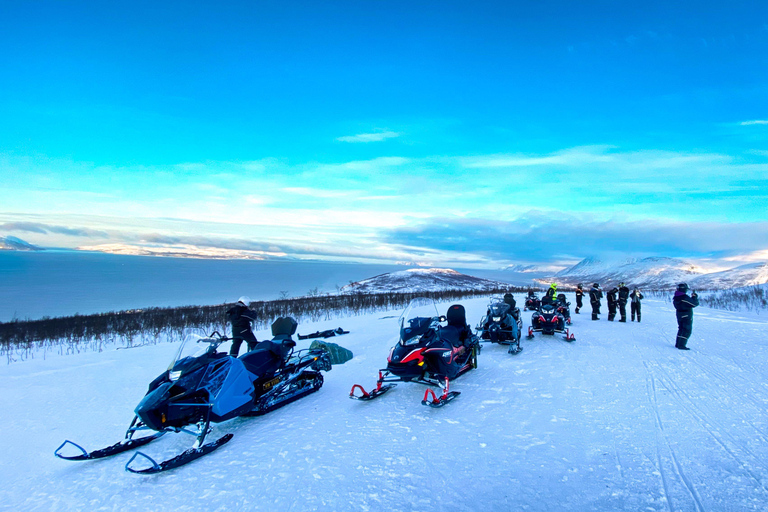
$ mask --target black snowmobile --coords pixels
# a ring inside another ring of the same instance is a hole
[[[564,315],[558,309],[560,306],[557,301],[543,302],[538,310],[532,314],[531,324],[528,331],[527,339],[534,339],[534,332],[540,332],[546,335],[553,335],[556,333],[564,333],[566,341],[571,342],[575,340],[575,335],[568,330],[565,326],[566,322]]]
[[[414,382],[440,387],[443,393],[439,396],[431,389],[426,390],[422,404],[434,407],[441,407],[461,393],[449,390],[450,381],[472,369],[477,367],[477,356],[480,351],[479,339],[474,335],[466,322],[465,309],[460,305],[452,305],[445,316],[438,315],[434,300],[423,298],[414,298],[399,318],[400,330],[399,342],[390,350],[387,367],[380,370],[376,388],[368,393],[361,385],[355,384],[350,391],[350,398],[360,400],[371,400],[380,396],[395,386],[392,382]],[[356,389],[360,389],[360,395],[355,394]]]
[[[478,335],[481,339],[505,345],[509,345],[508,353],[513,354],[519,353],[522,349],[520,345],[520,341],[523,325],[519,308],[513,308],[502,299],[497,298],[492,300],[488,307],[487,312],[476,329]]]
[[[135,416],[122,441],[104,449],[88,452],[72,441],[66,441],[54,452],[57,457],[68,460],[86,460],[102,458],[121,453],[146,444],[169,432],[181,432],[197,436],[193,446],[176,457],[159,463],[142,452],[136,452],[125,466],[127,471],[146,474],[169,470],[186,464],[211,452],[230,440],[234,434],[227,434],[215,441],[205,444],[206,436],[212,431],[210,424],[222,422],[240,416],[252,416],[264,414],[318,390],[323,384],[322,371],[330,371],[331,363],[328,353],[323,350],[293,350],[296,344],[291,337],[296,332],[297,322],[291,317],[280,317],[272,325],[273,340],[258,343],[256,349],[236,358],[217,350],[221,343],[232,340],[215,332],[209,337],[184,340],[167,370],[150,383],[148,392],[135,409]],[[136,469],[130,465],[138,457],[142,457],[152,464],[148,468]],[[63,455],[61,449],[70,444],[81,452],[75,455]],[[134,439],[133,435],[140,431],[154,431],[154,434]]]
[[[537,297],[533,291],[529,291],[525,301],[524,307],[524,311],[526,310],[537,311],[541,304],[541,300]]]

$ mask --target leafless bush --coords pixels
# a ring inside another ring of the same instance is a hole
[[[27,321],[14,320],[0,325],[0,356],[5,355],[8,363],[31,358],[40,353],[44,358],[47,353],[73,354],[85,351],[102,351],[110,345],[127,348],[164,341],[179,341],[194,333],[228,332],[229,328],[226,312],[230,306],[225,304],[210,306],[189,306],[173,308],[153,308],[88,315],[78,315]],[[361,315],[377,311],[403,308],[413,298],[423,296],[442,302],[474,297],[525,292],[528,288],[511,287],[478,291],[446,290],[436,292],[321,295],[254,302],[249,306],[257,312],[256,330],[267,329],[276,317],[293,316],[298,322],[327,320],[340,317]]]

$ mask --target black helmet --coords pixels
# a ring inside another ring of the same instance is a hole
[[[685,293],[688,291],[688,287],[687,283],[679,283],[677,287],[677,291],[679,291]]]
[[[596,288],[600,288],[600,287],[599,283],[594,283],[593,287],[594,286]]]
[[[578,289],[582,289],[583,288],[583,284],[581,283],[580,282],[577,286]]]

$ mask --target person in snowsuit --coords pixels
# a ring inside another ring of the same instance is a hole
[[[584,295],[583,286],[582,282],[577,285],[576,296],[576,304],[575,313],[578,314],[580,313],[580,308],[584,307],[583,306],[583,297]]]
[[[617,300],[618,288],[614,286],[612,289],[607,292],[608,314],[608,321],[613,321],[616,315],[617,307]]]
[[[618,293],[618,302],[619,308],[620,318],[619,322],[626,322],[626,307],[629,297],[630,291],[628,287],[623,282],[619,284]]]
[[[589,292],[591,307],[592,305],[592,320],[599,320],[598,314],[600,314],[601,300],[603,296],[599,283],[594,283],[592,287]]]
[[[510,293],[508,293],[504,295],[503,299],[504,303],[508,304],[510,307],[510,314],[514,310],[516,306],[516,302],[513,295]]]
[[[543,304],[554,304],[556,300],[556,295],[557,285],[554,283],[552,283],[546,293],[541,302]]]
[[[698,295],[694,291],[689,297],[688,293],[688,286],[685,282],[678,285],[678,286],[673,298],[673,304],[676,310],[676,314],[678,326],[678,330],[675,348],[682,350],[689,350],[687,343],[692,331],[693,313],[693,309],[699,305]]]
[[[644,298],[642,294],[639,289],[635,288],[630,295],[631,321],[635,321],[635,317],[636,315],[638,324],[641,320],[641,300]]]
[[[251,323],[256,320],[256,312],[248,307],[250,300],[248,297],[242,296],[234,306],[227,310],[227,314],[232,328],[232,336],[233,340],[230,350],[230,356],[237,357],[243,341],[247,342],[248,351],[254,350],[258,342],[252,330]]]

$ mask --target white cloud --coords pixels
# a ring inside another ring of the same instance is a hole
[[[768,120],[751,120],[749,121],[744,121],[740,123],[741,126],[758,125],[768,125]]]
[[[336,140],[341,142],[358,143],[379,142],[387,139],[399,137],[401,134],[397,132],[387,131],[383,132],[366,133],[349,136],[338,137]]]

